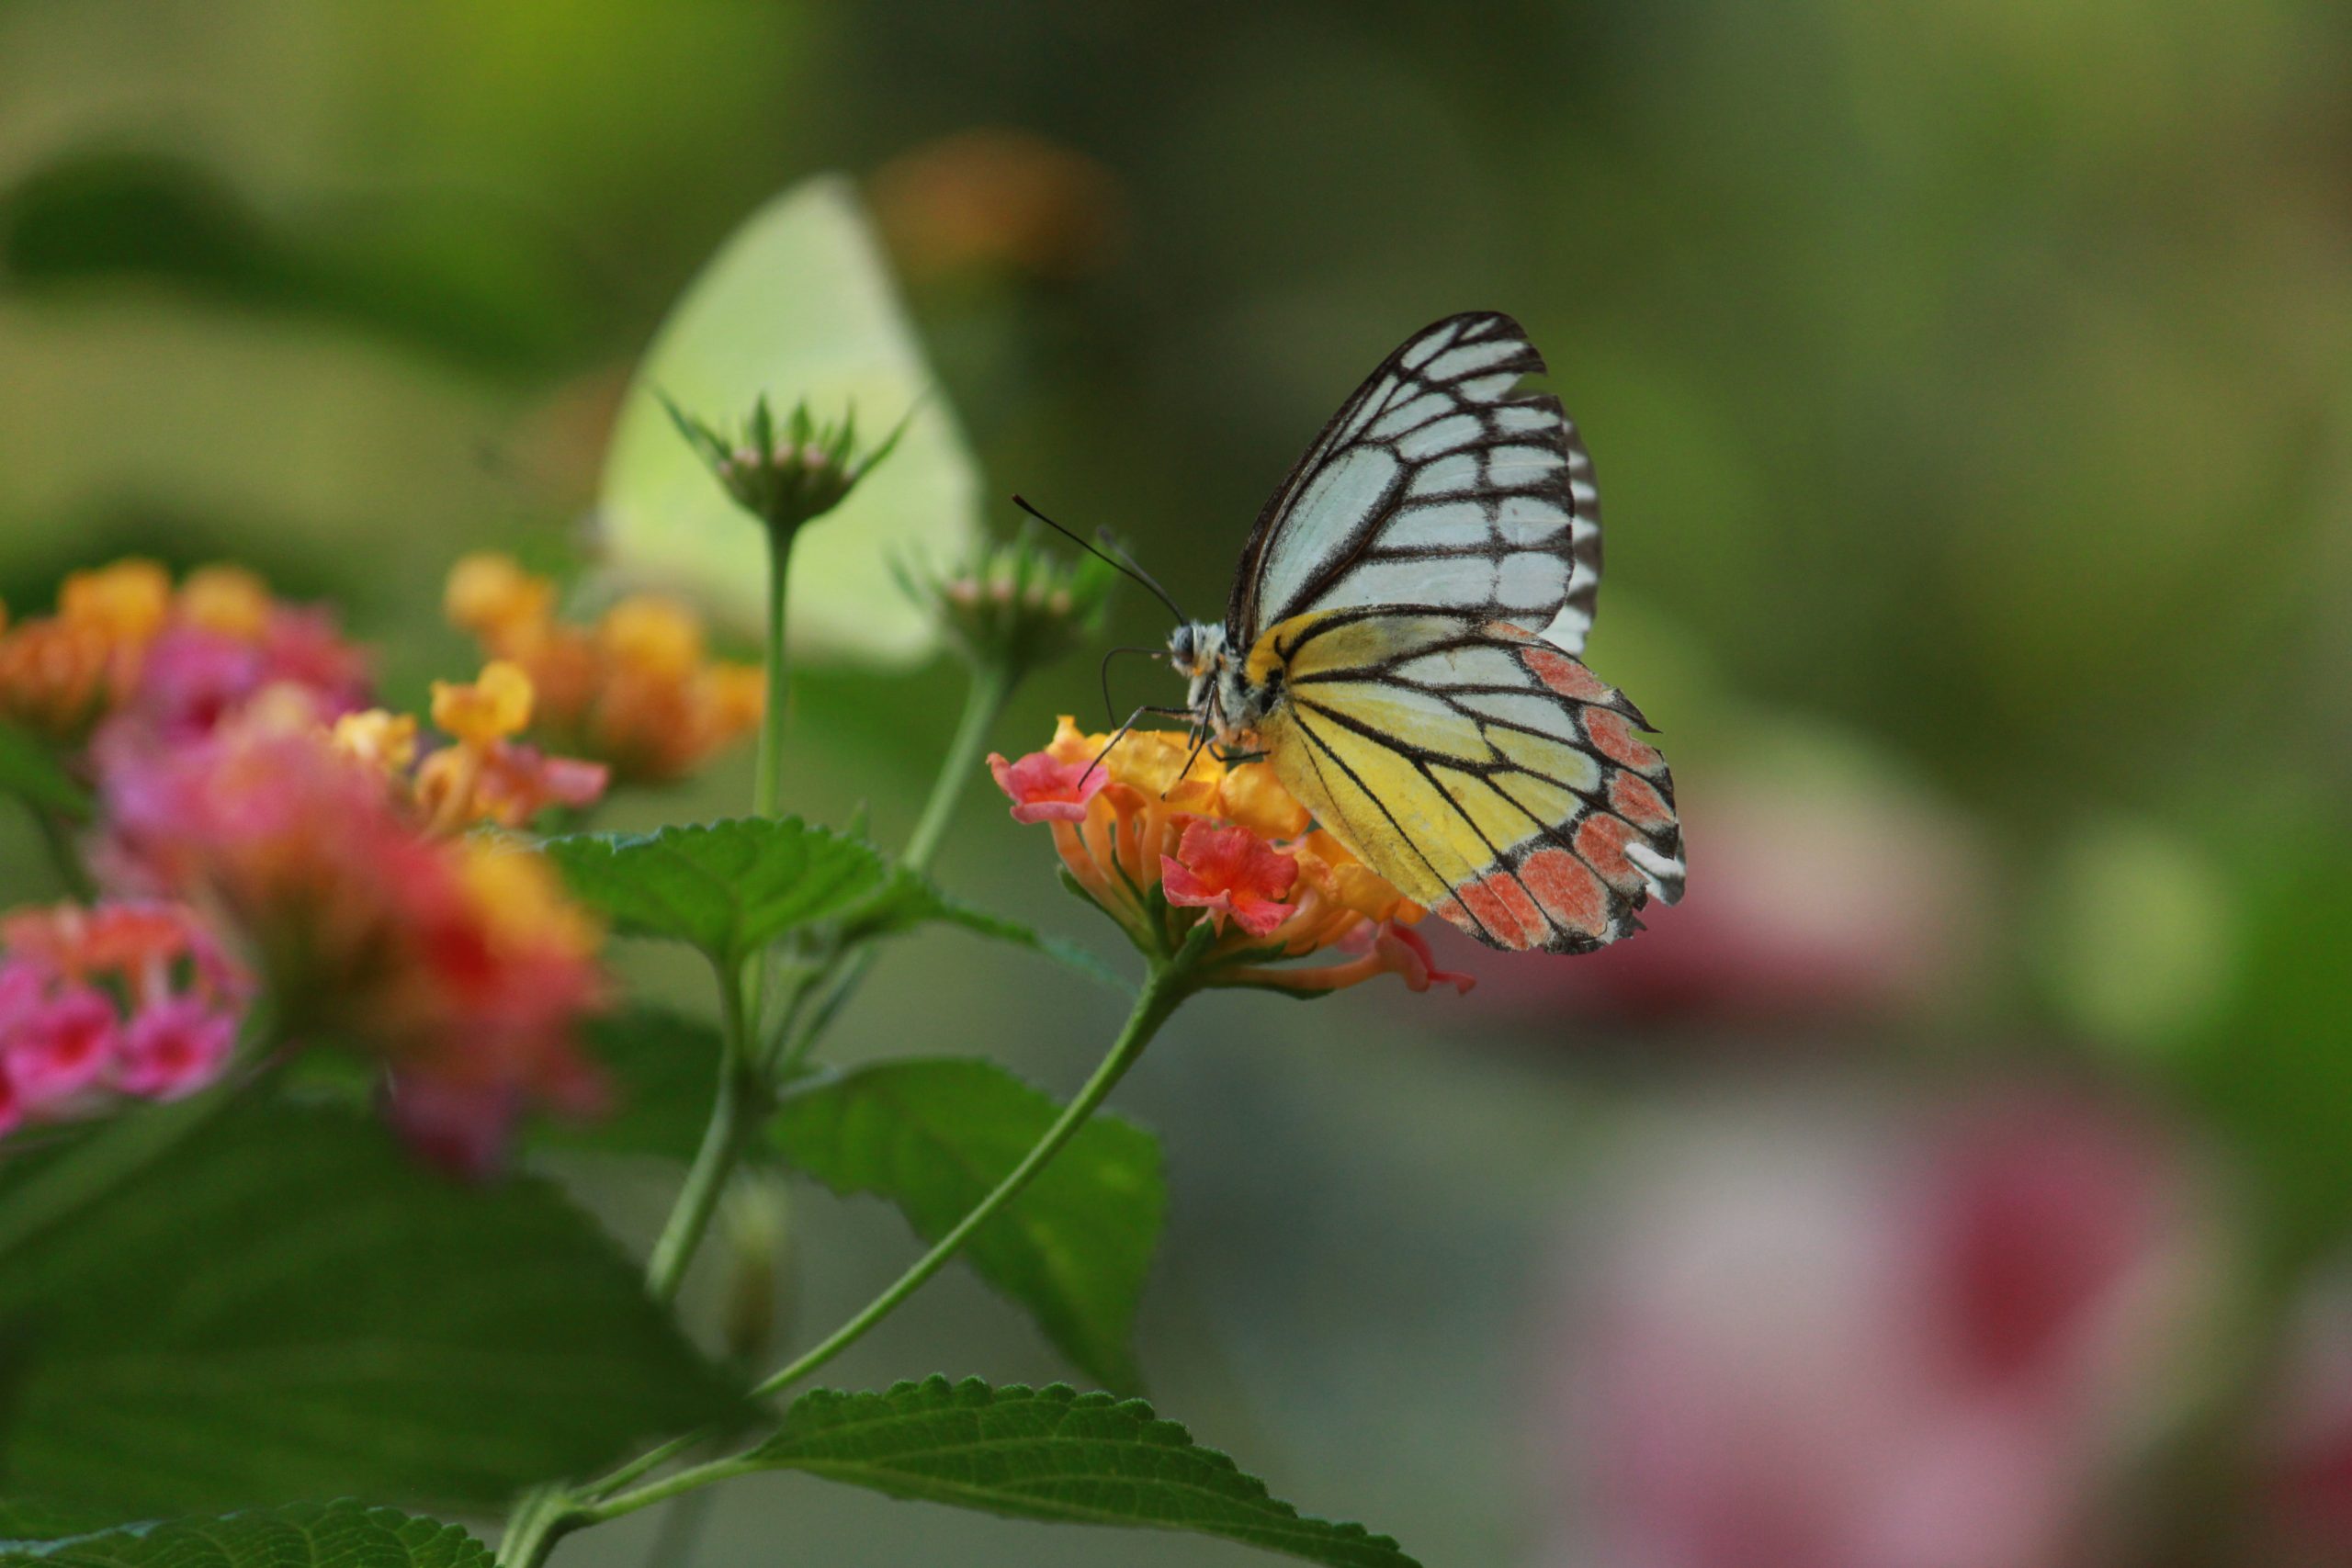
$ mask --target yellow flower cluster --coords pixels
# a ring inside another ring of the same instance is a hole
[[[460,558],[447,579],[444,606],[450,622],[473,635],[489,656],[526,676],[533,694],[526,724],[555,749],[606,762],[618,782],[662,783],[684,776],[759,725],[765,699],[763,674],[757,666],[709,659],[703,623],[689,609],[664,595],[636,593],[613,604],[592,626],[557,619],[555,584],[523,570],[510,556],[484,552]]]
[[[512,739],[529,727],[537,695],[530,677],[512,662],[492,660],[471,682],[434,682],[431,714],[434,725],[453,738],[453,744],[435,749],[418,763],[418,725],[414,716],[376,708],[342,716],[333,726],[336,750],[372,767],[403,793],[429,831],[446,835],[481,822],[507,828],[526,828],[548,806],[583,808],[602,797],[609,774],[602,764],[544,753]]]

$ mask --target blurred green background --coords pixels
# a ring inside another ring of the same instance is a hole
[[[1590,659],[1663,729],[1690,828],[1691,898],[1620,954],[1509,964],[1454,944],[1483,987],[1464,1001],[1366,989],[1313,1007],[1221,997],[1190,1010],[1121,1097],[1167,1138],[1175,1198],[1141,1353],[1160,1404],[1311,1510],[1368,1519],[1432,1563],[1578,1562],[1580,1469],[1554,1397],[1592,1231],[1643,1183],[1658,1149],[1789,1117],[1897,1124],[1924,1107],[2052,1082],[2152,1117],[2199,1161],[2230,1247],[2203,1266],[2225,1295],[2292,1296],[2352,1220],[2352,840],[2342,799],[2352,752],[2352,15],[2322,0],[1502,5],[676,5],[646,0],[0,0],[0,599],[35,608],[64,570],[126,552],[253,563],[288,593],[337,600],[401,697],[469,657],[436,614],[447,562],[474,547],[558,559],[580,535],[618,389],[665,308],[736,222],[785,185],[837,167],[866,189],[941,378],[983,462],[994,526],[1016,488],[1073,525],[1113,525],[1189,604],[1216,604],[1256,508],[1329,411],[1396,341],[1455,310],[1506,309],[1528,326],[1596,457],[1608,514],[1609,571]],[[1239,1563],[1240,1548],[977,1521],[794,1479],[751,1482],[720,1499],[699,1562]],[[1066,1088],[1116,1020],[1112,999],[944,935],[892,960],[837,1034],[843,1055],[978,1049]],[[808,669],[796,689],[792,799],[831,821],[868,799],[886,840],[909,826],[959,695],[945,660],[910,673]],[[953,1276],[843,1360],[844,1377],[1058,1375],[1016,1313]],[[975,791],[943,876],[991,907],[1107,942],[1053,887],[1045,844]],[[799,1207],[801,1323],[820,1330],[909,1256],[890,1214],[811,1197]],[[1040,745],[1057,710],[1099,713],[1090,660],[1025,692],[997,744]],[[679,794],[625,803],[617,826],[741,809],[747,759]],[[656,1521],[639,1517],[568,1545],[564,1562],[639,1562]],[[588,1173],[617,1224],[650,1224],[655,1179]],[[1123,600],[1119,640],[1158,641],[1156,606]],[[1125,667],[1124,703],[1172,688]]]

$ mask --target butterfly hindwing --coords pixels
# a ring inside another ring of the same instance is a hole
[[[1544,360],[1511,317],[1475,311],[1439,321],[1404,344],[1367,378],[1326,427],[1263,510],[1246,548],[1227,614],[1228,640],[1247,649],[1264,628],[1306,612],[1410,604],[1443,607],[1529,626],[1568,653],[1580,651],[1591,622],[1601,561],[1598,500],[1589,457],[1555,398],[1518,389],[1522,378],[1544,371]]]
[[[1637,709],[1577,661],[1521,626],[1438,606],[1318,611],[1277,625],[1251,658],[1253,667],[1280,665],[1285,699],[1261,729],[1275,769],[1293,793],[1387,880],[1492,946],[1588,952],[1640,928],[1634,915],[1653,895],[1670,904],[1680,895],[1683,871],[1670,775]]]

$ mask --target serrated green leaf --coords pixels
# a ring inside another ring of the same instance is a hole
[[[87,793],[64,771],[53,749],[33,735],[6,723],[0,723],[0,794],[13,794],[38,807],[80,821],[88,818],[92,806]]]
[[[721,1049],[720,1033],[712,1023],[665,1009],[639,1005],[592,1021],[585,1030],[589,1050],[615,1083],[615,1105],[607,1114],[588,1121],[544,1118],[532,1129],[532,1142],[538,1146],[688,1160],[697,1149],[711,1111]]]
[[[1158,1419],[1146,1403],[1057,1385],[1039,1390],[933,1378],[876,1393],[813,1390],[795,1402],[779,1430],[750,1456],[763,1466],[807,1472],[902,1498],[935,1502],[1029,1519],[1195,1531],[1340,1568],[1418,1568],[1393,1540],[1355,1526],[1303,1516],[1219,1451],[1197,1446],[1180,1424]]]
[[[1020,922],[981,911],[944,893],[921,874],[902,867],[893,869],[887,884],[850,917],[852,931],[864,937],[893,934],[933,922],[950,924],[981,936],[1030,949],[1125,995],[1133,996],[1134,983],[1086,948],[1041,932]]]
[[[0,1420],[0,1467],[12,1493],[133,1518],[234,1507],[259,1498],[362,1495],[437,1506],[499,1506],[522,1485],[611,1463],[646,1438],[739,1416],[740,1397],[645,1296],[637,1267],[550,1183],[524,1178],[469,1187],[422,1168],[354,1111],[237,1106],[199,1127],[100,1200],[37,1233],[0,1261],[0,1359],[10,1364],[13,1386]],[[0,1182],[0,1214],[56,1156],[14,1161]]]
[[[549,840],[545,847],[580,898],[605,913],[622,934],[687,942],[730,966],[796,927],[840,916],[874,895],[888,875],[885,863],[871,846],[794,818],[746,818],[671,827],[642,836],[584,834]]]
[[[0,1543],[0,1568],[37,1564],[46,1568],[491,1568],[491,1552],[460,1527],[352,1502],[246,1511],[214,1517],[174,1519],[36,1545]]]
[[[788,1163],[842,1194],[873,1194],[893,1201],[924,1240],[935,1241],[977,1205],[1038,1141],[1061,1109],[1053,1100],[991,1063],[969,1058],[922,1058],[870,1065],[789,1089],[772,1125],[776,1145]],[[1130,1346],[1134,1319],[1161,1225],[1166,1195],[1159,1144],[1149,1133],[1116,1116],[1098,1115],[1080,1131],[1027,1190],[973,1235],[961,1255],[987,1281],[1030,1311],[1051,1341],[1090,1375],[1124,1391],[1140,1386]]]

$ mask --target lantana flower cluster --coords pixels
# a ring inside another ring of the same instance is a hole
[[[993,754],[989,764],[1018,822],[1049,824],[1059,858],[1073,886],[1119,924],[1142,952],[1161,954],[1176,952],[1204,920],[1215,928],[1200,968],[1209,985],[1270,987],[1303,995],[1325,993],[1392,973],[1416,993],[1443,983],[1467,992],[1473,978],[1438,969],[1426,942],[1412,929],[1426,914],[1311,819],[1264,761],[1224,762],[1181,733],[1132,729],[1117,737],[1082,732],[1064,715],[1046,748],[1012,761]],[[1330,960],[1309,967],[1284,964],[1329,950]]]
[[[69,904],[0,916],[0,1133],[100,1108],[113,1096],[177,1100],[214,1080],[230,1062],[253,982],[188,908],[173,903],[121,901],[91,910]]]
[[[54,613],[0,626],[0,719],[62,744],[81,743],[102,720],[135,710],[141,726],[169,740],[204,732],[230,710],[271,685],[299,686],[330,715],[361,705],[368,688],[366,660],[322,607],[290,605],[274,598],[259,578],[240,567],[214,566],[195,570],[175,587],[164,567],[134,558],[66,578]]]
[[[527,675],[537,699],[529,728],[557,750],[605,762],[623,783],[653,784],[680,779],[758,728],[764,705],[763,675],[757,665],[710,659],[703,621],[678,601],[655,593],[633,593],[612,604],[591,626],[557,618],[558,586],[550,580],[526,571],[510,556],[484,551],[461,558],[447,578],[444,608],[451,623],[472,635],[487,655]]]
[[[278,603],[253,575],[232,567],[199,570],[175,587],[161,567],[133,560],[69,579],[55,614],[22,623],[0,639],[0,715],[60,744],[67,767],[95,786],[97,818],[84,837],[99,901],[12,917],[0,930],[0,1125],[95,1109],[106,1091],[154,1097],[188,1092],[221,1071],[258,976],[272,1001],[270,1046],[336,1043],[377,1065],[388,1115],[427,1155],[469,1172],[495,1165],[515,1117],[535,1108],[585,1111],[602,1100],[601,1078],[574,1043],[577,1023],[605,1000],[600,928],[567,897],[541,857],[501,830],[526,827],[549,807],[586,808],[605,793],[607,768],[524,744],[537,691],[519,665],[493,660],[473,682],[435,683],[430,716],[437,742],[414,716],[370,706],[366,659],[321,609]]]

